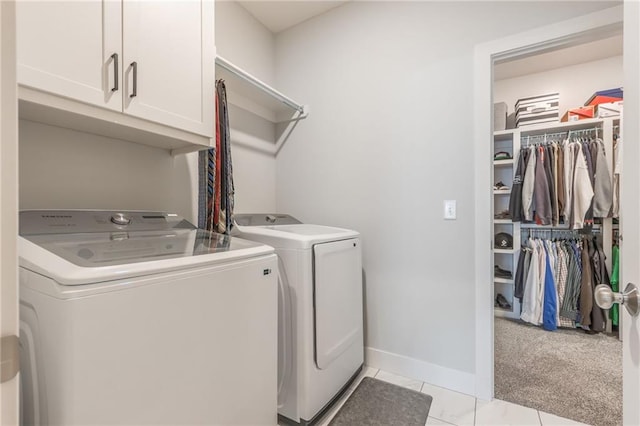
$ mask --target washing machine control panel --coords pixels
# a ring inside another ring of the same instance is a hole
[[[194,226],[176,214],[155,212],[124,211],[57,210],[53,211],[34,210],[20,212],[20,235],[83,233],[106,232],[139,231],[145,231],[166,230],[178,228],[183,229],[194,229]]]

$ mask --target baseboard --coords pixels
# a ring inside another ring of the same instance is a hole
[[[416,359],[401,355],[384,351],[366,346],[365,351],[365,364],[370,367],[384,370],[396,374],[416,379],[438,386],[470,395],[475,396],[475,375],[471,373],[448,368]]]

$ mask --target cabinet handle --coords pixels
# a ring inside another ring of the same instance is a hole
[[[137,62],[133,61],[131,64],[133,75],[133,81],[132,92],[129,98],[133,98],[137,96]]]
[[[118,72],[119,68],[118,55],[119,54],[115,53],[111,55],[112,61],[113,59],[114,75],[114,87],[110,91],[115,92],[119,90],[119,83]]]

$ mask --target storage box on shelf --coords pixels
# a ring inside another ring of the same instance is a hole
[[[544,95],[540,95],[518,99],[515,106],[516,114],[516,127],[522,127],[544,123],[558,122],[559,118],[559,93],[551,93]]]

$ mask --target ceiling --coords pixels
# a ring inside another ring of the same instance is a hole
[[[260,0],[239,0],[238,3],[243,6],[246,10],[272,32],[275,33],[281,32],[313,17],[346,3],[348,0],[339,1],[329,0],[292,0],[282,1]]]
[[[621,34],[607,38],[535,55],[498,64],[494,68],[494,80],[500,80],[532,74],[603,59],[616,56],[621,56],[623,53],[623,39]]]

